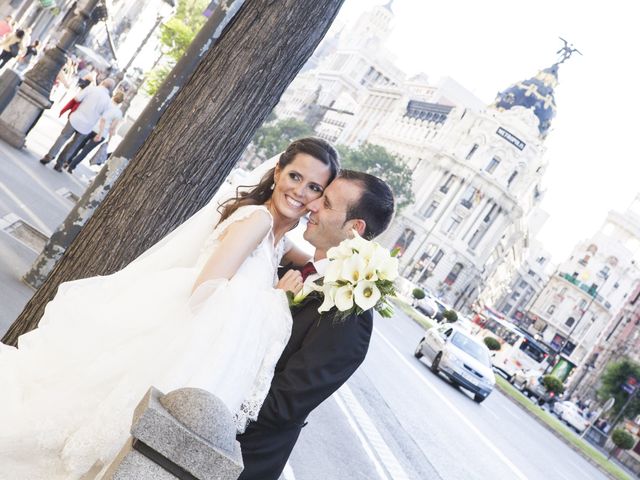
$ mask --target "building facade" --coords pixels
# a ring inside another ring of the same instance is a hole
[[[621,343],[620,337],[613,334],[618,328],[622,318],[628,318],[635,305],[630,303],[640,275],[637,263],[640,258],[640,197],[637,197],[627,212],[610,212],[600,230],[590,238],[577,244],[568,260],[561,264],[530,309],[531,324],[529,328],[532,333],[539,333],[548,344],[577,366],[569,382],[572,390],[578,384],[592,385],[597,372],[602,370],[602,362],[598,360],[602,353],[618,348],[616,342]]]
[[[335,143],[356,147],[366,142],[382,146],[413,170],[413,185],[416,202],[398,214],[391,227],[380,239],[385,245],[402,249],[401,266],[403,275],[432,292],[454,308],[468,310],[473,304],[494,306],[505,294],[524,259],[544,217],[538,208],[543,195],[542,181],[546,168],[544,141],[556,111],[554,90],[558,83],[559,62],[540,71],[533,77],[516,83],[500,93],[492,105],[485,104],[452,79],[446,77],[434,85],[424,73],[408,79],[395,65],[383,45],[393,25],[392,8],[388,3],[364,14],[353,30],[340,32],[325,57],[315,61],[317,68],[307,70],[294,81],[275,110],[279,118],[293,117],[307,120],[319,136]]]

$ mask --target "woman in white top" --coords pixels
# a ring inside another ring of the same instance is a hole
[[[90,469],[108,465],[127,438],[133,409],[151,385],[165,392],[182,387],[203,388],[216,394],[235,415],[238,431],[243,431],[248,421],[256,417],[269,388],[274,367],[290,336],[291,318],[284,289],[296,292],[301,288],[300,272],[290,272],[277,284],[276,270],[284,253],[289,261],[298,254],[287,243],[284,236],[306,212],[305,204],[320,196],[338,170],[337,152],[325,141],[309,137],[292,143],[254,189],[222,204],[221,215],[217,198],[119,273],[61,284],[55,297],[47,306],[39,328],[20,337],[19,348],[0,346],[0,479],[59,480],[79,479]]]

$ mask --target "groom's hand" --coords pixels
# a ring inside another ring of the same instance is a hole
[[[293,269],[286,272],[279,281],[275,287],[284,291],[291,291],[295,295],[301,291],[303,283],[301,272]]]

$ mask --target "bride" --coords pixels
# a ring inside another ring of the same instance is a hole
[[[288,243],[284,236],[306,212],[305,204],[318,197],[337,173],[338,161],[335,149],[321,139],[307,138],[292,143],[255,187],[221,204],[224,194],[217,195],[207,206],[124,269],[112,275],[79,280],[60,285],[57,295],[48,305],[38,328],[20,337],[18,349],[0,344],[0,480],[74,479],[110,463],[127,438],[133,409],[151,385],[165,392],[184,387],[200,387],[217,395],[235,415],[238,431],[243,431],[248,421],[255,419],[269,388],[274,367],[290,336],[291,318],[284,290],[298,291],[301,287],[300,273],[289,272],[277,285],[276,270],[283,256],[297,264],[305,257]]]

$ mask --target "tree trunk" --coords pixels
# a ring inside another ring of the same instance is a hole
[[[18,336],[36,327],[49,300],[53,298],[59,283],[75,279],[112,273],[122,268],[207,203],[230,172],[255,131],[274,107],[282,93],[310,56],[330,26],[344,0],[256,0],[246,2],[202,61],[192,76],[162,117],[148,139],[120,177],[113,189],[77,237],[41,288],[37,291],[4,337],[3,342],[16,346]]]

